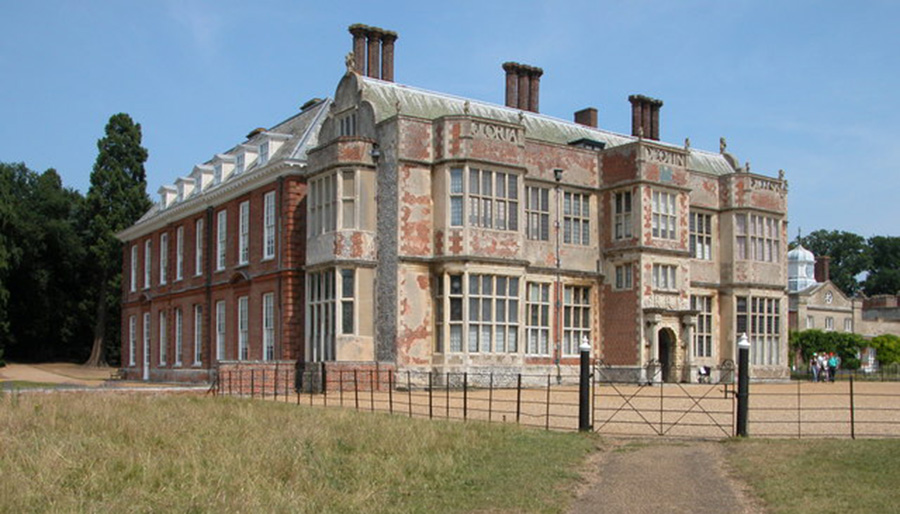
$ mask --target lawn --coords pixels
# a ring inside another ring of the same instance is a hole
[[[900,511],[896,499],[897,489],[900,479],[900,440],[779,440],[751,439],[726,442],[730,462],[741,479],[747,482],[770,510],[776,513],[867,513]]]
[[[0,393],[0,512],[468,512],[472,511],[562,512],[569,503],[582,462],[597,444],[597,437],[540,431],[508,425],[410,420],[402,417],[225,398],[87,393],[22,394]]]

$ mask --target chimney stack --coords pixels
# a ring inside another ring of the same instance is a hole
[[[574,113],[574,119],[575,123],[594,128],[598,128],[598,112],[596,108],[591,107],[580,110]]]
[[[817,256],[815,263],[814,274],[816,282],[822,283],[830,280],[830,257],[826,256]]]
[[[543,69],[514,62],[506,62],[502,66],[506,74],[506,91],[505,98],[506,106],[533,112],[539,112],[540,77],[543,73]]]
[[[395,32],[360,24],[353,24],[348,29],[353,37],[354,72],[363,75],[391,82],[394,80],[394,43],[399,38]]]
[[[642,95],[632,95],[627,97],[632,105],[632,135],[642,137],[653,140],[659,140],[659,111],[663,104],[663,101]]]

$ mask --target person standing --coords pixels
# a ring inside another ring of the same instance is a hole
[[[812,376],[812,382],[818,382],[819,369],[818,364],[817,353],[813,353],[812,357],[810,359],[809,364],[809,368],[811,372]]]
[[[836,374],[838,363],[838,358],[834,353],[830,353],[827,361],[829,378],[830,382],[834,382]]]

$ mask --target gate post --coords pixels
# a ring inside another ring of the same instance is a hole
[[[580,368],[579,391],[579,431],[589,431],[592,429],[590,421],[590,399],[589,395],[590,387],[590,352],[591,346],[588,337],[584,336],[579,347],[580,353]]]
[[[737,423],[737,436],[742,437],[747,437],[749,388],[749,356],[750,344],[746,333],[742,333],[739,337],[738,342],[739,376],[737,398],[738,402]]]

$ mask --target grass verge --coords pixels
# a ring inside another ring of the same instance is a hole
[[[774,440],[752,439],[726,442],[730,462],[739,476],[751,486],[755,494],[775,513],[852,513],[897,512],[896,492],[900,477],[900,440]]]
[[[516,512],[561,512],[569,502],[580,464],[596,444],[595,437],[539,431],[506,425],[410,420],[401,417],[243,400],[201,397],[92,394],[0,395],[0,512],[439,512],[501,511]]]

